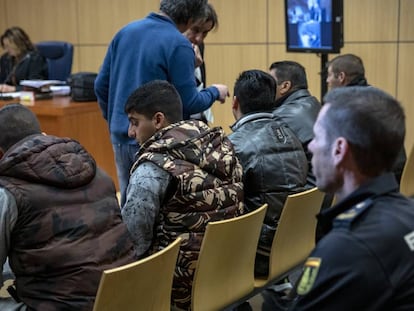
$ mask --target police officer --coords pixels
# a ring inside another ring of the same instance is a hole
[[[299,280],[296,289],[298,295],[291,310],[365,310],[414,310],[414,203],[400,194],[395,176],[390,171],[396,157],[404,142],[405,130],[405,116],[400,104],[389,95],[377,88],[353,87],[332,89],[324,98],[325,104],[322,108],[314,127],[315,136],[308,147],[313,154],[312,162],[317,185],[323,191],[335,194],[338,204],[329,209],[323,210],[318,217],[322,224],[326,234],[319,242],[305,263],[302,275]]]

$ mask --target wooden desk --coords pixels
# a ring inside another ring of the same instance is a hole
[[[103,117],[97,102],[72,102],[70,97],[53,97],[55,98],[44,100],[36,100],[33,105],[27,105],[37,116],[41,125],[41,128],[45,133],[62,137],[70,137],[80,142],[92,155],[95,159],[98,165],[111,176],[117,188],[119,190],[112,146],[110,138],[107,124]],[[8,102],[0,102],[0,107],[12,102],[17,102],[17,100]]]

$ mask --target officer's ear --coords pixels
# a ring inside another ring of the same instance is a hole
[[[335,166],[338,166],[342,164],[347,158],[350,154],[350,146],[347,140],[343,137],[339,137],[337,138],[336,138],[333,144],[332,153],[332,155]]]

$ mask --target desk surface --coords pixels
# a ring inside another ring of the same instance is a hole
[[[97,101],[83,102],[76,102],[72,101],[70,96],[57,96],[50,99],[46,99],[36,100],[32,102],[21,102],[33,111],[36,115],[49,116],[58,116],[75,114],[79,114],[87,112],[94,112],[98,107]],[[14,100],[4,101],[0,101],[0,107],[8,104],[13,103],[20,102],[18,98]]]

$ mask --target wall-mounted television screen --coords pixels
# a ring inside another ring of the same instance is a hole
[[[339,53],[342,46],[343,48],[343,0],[285,0],[285,17],[286,39],[286,48],[288,52],[303,52],[326,53]]]

